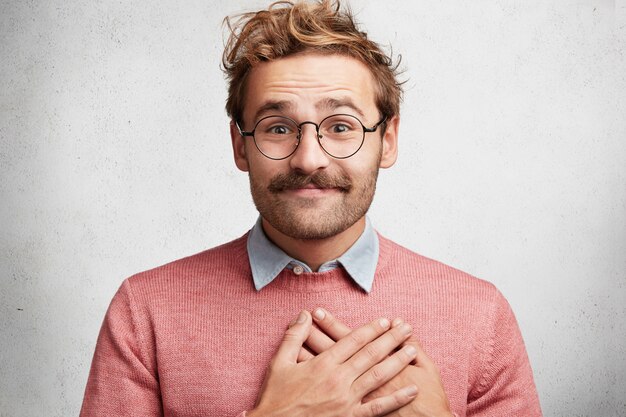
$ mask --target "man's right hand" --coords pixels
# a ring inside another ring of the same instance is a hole
[[[390,328],[388,319],[380,319],[356,329],[324,352],[304,362],[297,362],[299,352],[311,332],[312,320],[310,312],[302,311],[296,320],[286,332],[279,348],[271,362],[255,409],[248,412],[247,417],[298,417],[302,416],[337,417],[376,417],[385,415],[411,402],[417,393],[417,386],[411,385],[366,403],[361,402],[366,395],[384,384],[399,373],[415,358],[416,350],[410,345],[394,353],[394,349],[408,339],[412,330],[409,325]]]

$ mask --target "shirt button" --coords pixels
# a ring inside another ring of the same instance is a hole
[[[294,265],[293,271],[296,275],[300,275],[304,272],[304,268],[300,265],[296,265],[295,267]]]

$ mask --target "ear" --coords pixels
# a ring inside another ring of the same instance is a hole
[[[235,122],[231,120],[230,125],[230,133],[234,159],[236,165],[241,171],[248,172],[249,170],[249,166],[246,153],[246,145],[245,147],[246,138],[240,132]]]
[[[398,139],[399,123],[400,119],[398,115],[391,118],[386,124],[386,129],[382,138],[382,153],[379,166],[382,168],[389,168],[396,163],[398,151]]]

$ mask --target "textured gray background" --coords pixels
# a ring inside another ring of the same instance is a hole
[[[494,282],[510,300],[522,327],[546,416],[626,416],[626,6],[624,1],[516,1],[450,2],[353,1],[353,6],[373,37],[402,54],[408,80],[401,132],[401,155],[396,167],[383,173],[371,216],[380,232],[417,251]],[[112,295],[126,276],[240,236],[252,225],[256,215],[248,193],[246,176],[236,170],[231,160],[223,78],[218,67],[222,42],[220,24],[222,16],[267,2],[229,1],[96,2],[51,0],[0,2],[0,199],[0,416],[70,416],[78,413],[99,326]]]

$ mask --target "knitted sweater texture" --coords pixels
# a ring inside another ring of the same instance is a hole
[[[321,273],[295,274],[286,268],[269,286],[257,292],[253,286],[246,248],[246,235],[227,244],[137,275],[125,280],[111,302],[99,335],[81,411],[81,417],[103,416],[236,417],[253,408],[267,367],[290,321],[302,310],[323,307],[350,326],[356,327],[379,317],[401,317],[413,326],[415,336],[426,352],[438,365],[452,411],[463,417],[541,416],[539,403],[522,337],[510,306],[493,285],[412,252],[380,236],[380,255],[372,291],[368,294],[359,288],[341,268]]]

